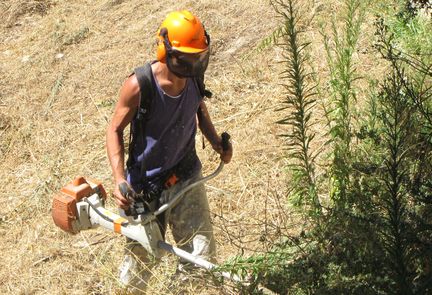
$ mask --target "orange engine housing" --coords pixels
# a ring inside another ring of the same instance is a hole
[[[106,192],[101,183],[94,180],[87,181],[83,176],[76,178],[61,189],[59,193],[54,196],[52,207],[52,216],[55,224],[62,229],[67,232],[75,234],[79,232],[79,228],[74,225],[78,219],[77,204],[82,198],[88,197],[95,193],[97,193],[101,199],[106,199]]]

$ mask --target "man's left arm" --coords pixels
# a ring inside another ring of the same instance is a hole
[[[232,157],[233,149],[230,142],[228,148],[225,152],[222,148],[222,138],[217,132],[212,122],[205,103],[203,100],[200,104],[197,114],[198,120],[198,124],[201,131],[210,143],[215,151],[221,155],[221,160],[226,163],[229,163]]]

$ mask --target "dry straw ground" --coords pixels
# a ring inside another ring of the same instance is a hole
[[[105,130],[123,81],[133,68],[154,57],[154,35],[159,23],[168,12],[175,9],[188,8],[200,16],[212,37],[212,56],[206,82],[215,95],[207,104],[217,129],[231,132],[235,154],[233,160],[218,177],[207,184],[214,224],[220,262],[240,253],[247,254],[266,249],[286,223],[295,231],[297,224],[289,220],[293,215],[283,214],[285,178],[282,142],[277,136],[281,131],[275,122],[281,115],[273,112],[282,95],[278,77],[282,67],[277,61],[281,59],[281,51],[273,47],[256,52],[255,47],[274,30],[278,21],[267,0],[144,1],[132,0],[112,0],[36,1],[2,0],[0,4],[0,157],[0,247],[2,256],[0,264],[0,294],[112,294],[121,292],[117,279],[117,267],[122,257],[123,238],[100,229],[69,236],[54,226],[50,213],[52,195],[78,174],[102,180],[108,191],[112,191],[112,179],[105,149]],[[177,289],[168,289],[169,278],[175,268],[175,260],[168,255],[156,271],[148,294],[176,294]],[[302,1],[309,6],[305,18],[316,12],[325,14],[334,9],[332,1]],[[207,174],[218,165],[218,159],[208,146],[199,152]],[[201,289],[189,292],[204,294],[230,294],[230,288],[202,282]],[[323,65],[322,48],[315,44],[311,54]],[[197,143],[201,146],[202,138],[198,134]],[[111,200],[107,207],[115,208]]]

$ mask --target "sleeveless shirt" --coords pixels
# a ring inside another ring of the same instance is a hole
[[[138,138],[133,155],[128,155],[133,157],[133,165],[127,172],[127,180],[136,191],[141,191],[144,186],[143,181],[144,177],[141,174],[141,161],[145,159],[146,177],[150,179],[159,175],[174,167],[188,152],[195,148],[195,137],[197,129],[197,121],[196,116],[199,105],[202,99],[197,85],[193,79],[187,78],[185,87],[179,95],[175,97],[170,96],[164,92],[154,76],[152,88],[157,89],[151,103],[150,113],[146,122],[145,133],[139,136],[144,136],[146,143],[145,151],[142,142],[142,138]],[[131,121],[132,126],[131,133],[136,129],[133,127],[140,123],[135,119]],[[197,160],[194,170],[199,170],[202,164]]]

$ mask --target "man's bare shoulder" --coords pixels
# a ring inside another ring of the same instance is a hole
[[[133,74],[127,78],[123,84],[120,94],[120,103],[124,105],[127,105],[133,107],[138,106],[139,101],[140,91],[139,83],[135,74]]]
[[[124,83],[122,89],[122,91],[125,91],[131,95],[134,96],[138,94],[139,94],[140,90],[139,83],[137,78],[135,74],[133,74],[127,78]]]

